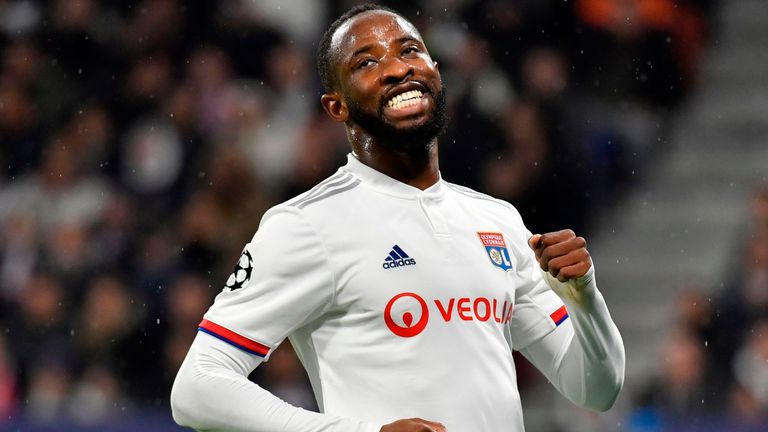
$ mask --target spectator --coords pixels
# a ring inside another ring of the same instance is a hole
[[[660,370],[660,376],[646,388],[639,401],[639,407],[650,408],[658,416],[662,418],[683,419],[690,419],[708,412],[711,408],[705,376],[706,360],[702,346],[696,338],[680,329],[671,333],[665,340],[662,348]]]
[[[40,406],[33,405],[32,411],[39,409],[42,416],[54,415],[58,410],[69,384],[74,357],[73,348],[71,344],[66,312],[68,307],[67,299],[62,285],[48,274],[35,274],[28,282],[18,297],[17,308],[12,310],[6,325],[8,346],[12,349],[11,355],[15,362],[16,374],[20,391],[20,400],[39,398]],[[48,383],[55,384],[50,393],[45,387]]]
[[[0,415],[4,418],[8,418],[12,416],[16,410],[17,398],[17,390],[16,377],[14,373],[13,360],[10,356],[5,337],[0,336]]]
[[[32,106],[33,104],[28,95],[19,87],[13,84],[3,84],[0,80],[0,133],[0,157],[3,161],[2,172],[6,172],[6,179],[20,174],[33,168],[38,162],[41,150],[40,135]],[[4,209],[0,206],[0,218]]]
[[[266,208],[305,190],[333,172],[348,153],[344,133],[321,112],[313,52],[325,19],[348,6],[346,0],[279,2],[195,2],[176,0],[128,2],[0,1],[0,330],[0,411],[52,422],[64,417],[97,427],[127,407],[163,407],[172,378],[203,311],[226,279],[247,238],[254,233]],[[536,229],[559,228],[560,207],[567,206],[572,227],[581,232],[589,225],[596,202],[607,202],[627,185],[627,173],[653,159],[626,156],[651,146],[663,129],[666,110],[674,110],[696,80],[698,59],[712,8],[709,1],[634,0],[414,1],[385,1],[411,14],[433,46],[449,95],[450,126],[442,140],[441,170],[446,179],[510,199]],[[679,407],[699,390],[701,370],[684,373],[682,365],[705,369],[706,363],[735,373],[733,351],[748,359],[758,345],[748,332],[764,315],[765,234],[768,230],[768,194],[762,189],[756,195],[742,277],[733,281],[728,301],[715,301],[711,311],[687,310],[686,321],[695,335],[676,335],[682,348],[659,385]],[[314,408],[307,384],[287,343],[254,379],[296,404]],[[749,386],[739,385],[729,395],[734,412],[765,412],[760,394]],[[570,188],[543,197],[555,177]],[[697,337],[713,342],[703,353],[692,341]],[[729,373],[724,384],[729,390],[736,380]],[[521,387],[536,379],[522,376]],[[634,26],[621,25],[629,15]]]
[[[125,408],[128,403],[126,396],[121,393],[119,379],[110,368],[96,364],[87,367],[78,381],[73,384],[66,408],[69,416],[78,423],[89,425],[104,424],[115,419]]]
[[[738,383],[755,401],[762,412],[768,413],[768,319],[762,319],[754,325],[745,339],[745,344],[736,354],[734,364],[736,378]]]
[[[18,301],[18,297],[28,282],[39,263],[39,249],[38,226],[35,219],[23,213],[18,213],[8,218],[4,224],[0,224],[2,243],[0,247],[0,297],[3,301],[12,302]]]
[[[18,179],[0,192],[0,222],[15,213],[23,213],[33,215],[38,222],[44,234],[48,234],[57,224],[80,224],[87,225],[94,222],[98,217],[110,190],[108,184],[99,176],[84,172],[81,166],[83,155],[72,151],[70,136],[62,131],[61,135],[54,136],[46,147],[42,162],[36,173],[30,173]]]

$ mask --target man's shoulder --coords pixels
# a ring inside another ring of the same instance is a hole
[[[467,187],[447,182],[444,182],[447,188],[468,211],[477,216],[483,216],[499,222],[500,226],[504,226],[509,228],[513,232],[523,233],[527,232],[524,222],[518,210],[509,202],[475,190]]]
[[[264,215],[262,219],[262,224],[268,219],[278,214],[292,214],[301,218],[305,218],[312,214],[319,213],[321,217],[324,212],[333,211],[338,211],[339,208],[337,199],[344,198],[345,193],[354,189],[361,183],[360,179],[348,172],[340,168],[337,172],[323,180],[307,191],[274,206],[269,209]],[[334,209],[329,210],[327,205],[331,205]]]
[[[347,171],[340,168],[337,172],[320,182],[309,190],[276,206],[277,207],[289,207],[301,210],[327,200],[332,197],[339,195],[354,189],[360,184],[360,179]]]
[[[467,187],[445,181],[443,181],[449,190],[453,191],[459,198],[464,200],[473,201],[477,204],[485,205],[497,211],[502,211],[518,213],[514,206],[510,203],[492,196]]]

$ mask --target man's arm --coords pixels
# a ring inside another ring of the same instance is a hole
[[[181,367],[174,383],[171,395],[171,405],[174,418],[180,425],[202,430],[255,431],[305,431],[314,432],[327,431],[378,432],[381,426],[350,419],[316,413],[292,406],[247,379],[248,374],[261,363],[261,359],[238,349],[205,333],[199,333]]]
[[[182,365],[173,386],[171,400],[174,419],[181,425],[203,430],[294,432],[317,431],[394,432],[443,431],[420,419],[410,419],[384,426],[308,411],[289,405],[246,378],[280,342],[297,328],[323,315],[334,295],[334,279],[323,242],[312,225],[295,209],[282,207],[270,210],[264,217],[257,233],[244,250],[229,284],[218,296],[201,323],[201,328]]]
[[[550,287],[565,303],[570,319],[546,336],[520,350],[525,357],[541,370],[559,391],[577,405],[604,412],[613,405],[623,385],[625,364],[624,346],[619,332],[611,318],[604,300],[596,286],[593,266],[583,238],[577,236],[569,230],[533,236],[528,243],[535,252],[538,263],[545,273],[544,277]]]
[[[250,372],[262,362],[260,358],[244,352],[207,334],[199,333],[181,367],[174,383],[171,394],[171,404],[174,420],[180,425],[200,430],[214,430],[267,432],[446,432],[442,424],[417,418],[399,420],[384,426],[346,418],[313,412],[292,406],[247,379]]]

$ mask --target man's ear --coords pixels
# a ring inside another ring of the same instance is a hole
[[[341,122],[346,122],[349,116],[348,108],[345,102],[341,98],[337,91],[321,95],[321,103],[326,112],[334,121]]]

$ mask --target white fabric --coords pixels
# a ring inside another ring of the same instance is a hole
[[[172,399],[175,419],[185,425],[201,429],[232,428],[236,430],[293,431],[320,430],[369,431],[400,418],[418,417],[441,422],[452,432],[487,430],[523,430],[523,421],[511,350],[522,350],[572,401],[596,408],[606,408],[580,395],[596,390],[616,395],[622,379],[588,380],[601,367],[607,376],[623,375],[623,349],[621,339],[591,278],[589,292],[575,305],[579,319],[593,322],[589,325],[576,324],[577,331],[586,333],[574,339],[569,317],[558,327],[551,316],[564,305],[556,293],[551,290],[526,242],[530,235],[512,205],[442,181],[423,191],[399,182],[369,168],[352,157],[338,173],[308,192],[270,210],[246,250],[254,258],[251,278],[240,288],[222,291],[204,319],[272,350],[288,336],[307,370],[323,416],[287,406],[245,378],[261,360],[207,334],[199,334],[177,378]],[[503,238],[503,247],[491,253],[479,232]],[[596,351],[609,354],[597,360],[582,353]],[[394,256],[401,265],[387,268],[387,256]],[[580,350],[582,342],[592,344],[591,350]]]
[[[613,322],[601,294],[597,291],[593,267],[588,274],[576,281],[561,283],[547,273],[546,280],[552,288],[565,302],[570,315],[569,319],[555,331],[538,341],[521,350],[525,357],[535,365],[562,394],[577,405],[595,410],[604,411],[611,407],[623,385],[625,362],[625,352],[621,336]]]
[[[180,424],[202,430],[214,430],[264,432],[293,431],[312,432],[378,432],[381,426],[326,414],[320,414],[293,407],[245,378],[261,362],[261,358],[245,352],[203,333],[199,332],[177,376],[171,395],[174,419]]]

